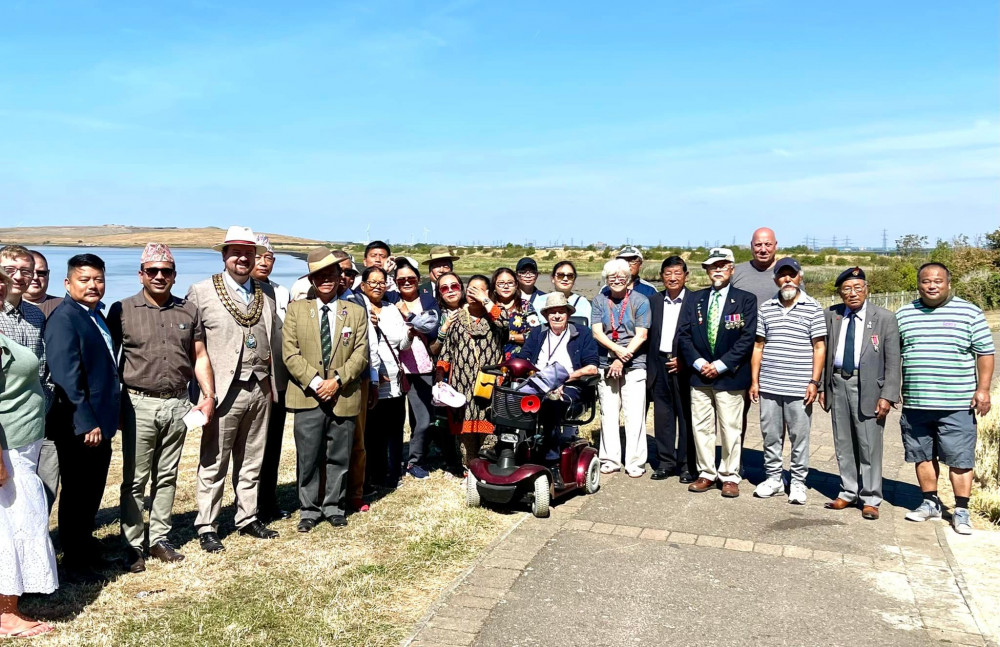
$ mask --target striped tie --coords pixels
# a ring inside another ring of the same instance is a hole
[[[331,309],[325,304],[321,309],[321,342],[324,365],[324,377],[326,371],[330,365],[332,356],[332,339],[328,314]]]
[[[718,321],[718,305],[719,297],[721,292],[716,289],[713,293],[711,302],[708,311],[708,324],[707,333],[710,349],[714,353],[719,322]]]

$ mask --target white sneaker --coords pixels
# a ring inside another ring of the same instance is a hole
[[[904,517],[910,521],[921,522],[929,520],[940,520],[942,516],[941,506],[925,499],[918,508],[907,513]]]
[[[957,534],[968,535],[972,534],[973,530],[971,524],[969,511],[965,508],[955,508],[952,513],[952,525]]]
[[[754,496],[760,498],[769,498],[773,496],[784,494],[784,481],[780,478],[769,478],[757,486],[754,491]]]
[[[792,481],[788,497],[788,502],[791,504],[797,504],[801,505],[806,503],[807,497],[807,490],[805,484],[799,481]]]

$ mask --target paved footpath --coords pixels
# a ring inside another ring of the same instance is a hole
[[[979,531],[971,537],[957,537],[945,522],[911,523],[903,519],[906,510],[920,503],[912,468],[903,462],[897,413],[886,426],[885,501],[879,521],[863,521],[858,510],[829,511],[822,504],[836,496],[839,482],[828,416],[817,409],[813,422],[808,504],[789,506],[787,498],[753,499],[752,488],[762,477],[761,440],[754,407],[744,457],[747,474],[738,500],[723,499],[718,492],[691,494],[675,478],[658,482],[619,475],[604,476],[601,490],[593,496],[577,496],[556,506],[549,520],[527,516],[442,596],[404,644],[413,647],[471,645],[487,647],[663,644],[671,640],[686,645],[847,645],[914,646],[947,644],[994,645],[1000,622],[1000,533]]]

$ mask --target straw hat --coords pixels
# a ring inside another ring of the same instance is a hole
[[[455,255],[450,248],[443,246],[437,246],[431,248],[429,256],[422,264],[429,266],[433,262],[441,260],[446,260],[454,262],[460,259],[460,257]]]
[[[229,227],[226,234],[226,237],[222,243],[213,245],[212,250],[221,251],[227,246],[232,245],[250,245],[255,246],[257,254],[263,254],[268,251],[266,247],[258,243],[254,232],[248,227],[234,225]]]
[[[546,299],[544,305],[540,308],[540,312],[544,318],[546,310],[557,307],[563,307],[567,308],[568,315],[574,315],[575,309],[568,301],[565,295],[560,292],[551,292],[546,295]]]

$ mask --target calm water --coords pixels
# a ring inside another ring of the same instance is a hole
[[[77,253],[93,253],[102,258],[106,265],[106,291],[104,302],[109,307],[113,302],[135,294],[141,288],[137,275],[142,248],[68,247],[39,247],[39,251],[47,258],[51,272],[49,293],[61,297],[65,292],[62,284],[68,259]],[[178,274],[173,293],[179,296],[185,295],[190,285],[223,270],[223,263],[220,252],[208,249],[172,249]],[[290,288],[293,282],[307,270],[305,262],[289,255],[278,253],[271,277],[273,281]]]

